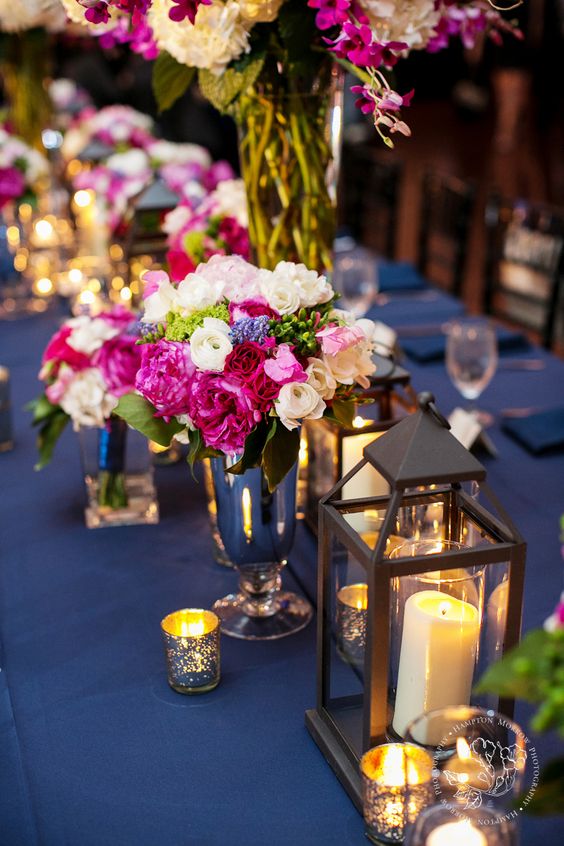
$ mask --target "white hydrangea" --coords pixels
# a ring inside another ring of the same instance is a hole
[[[157,45],[168,52],[180,63],[197,68],[207,69],[217,76],[221,75],[231,61],[250,51],[249,36],[250,25],[244,22],[240,13],[240,4],[235,0],[213,0],[212,4],[199,6],[194,25],[186,19],[181,22],[172,21],[169,17],[169,12],[174,6],[172,0],[153,0],[148,16],[148,22],[152,28]]]
[[[371,26],[380,42],[398,41],[407,43],[410,49],[421,49],[425,47],[433,35],[437,24],[440,18],[440,13],[436,8],[435,0],[359,0],[361,6],[368,15]]]
[[[65,10],[59,0],[18,0],[14,2],[10,0],[0,0],[0,30],[8,32],[16,32],[37,27],[41,27],[53,32],[62,30],[66,24]]]
[[[67,387],[60,401],[61,407],[70,417],[76,430],[80,426],[92,426],[101,427],[117,405],[118,399],[109,393],[105,382],[98,368],[88,368],[77,373]]]
[[[196,273],[191,273],[179,284],[176,295],[176,303],[182,312],[187,316],[197,311],[216,304],[221,301],[224,295],[225,282],[221,280],[210,281],[200,274]]]
[[[231,217],[236,219],[240,226],[247,228],[248,224],[247,198],[243,179],[222,180],[207,199],[206,204],[215,214]]]

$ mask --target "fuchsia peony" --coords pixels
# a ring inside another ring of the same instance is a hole
[[[239,453],[244,449],[246,439],[263,417],[253,401],[253,395],[242,382],[230,376],[209,372],[197,372],[189,387],[189,414],[194,426],[200,430],[207,446],[232,455]]]
[[[266,316],[272,319],[277,319],[281,316],[275,309],[271,308],[263,297],[256,297],[256,298],[236,303],[233,302],[229,304],[229,311],[232,322],[247,318]]]
[[[105,343],[95,354],[92,361],[92,365],[99,368],[109,390],[114,396],[119,397],[133,390],[135,386],[136,375],[141,363],[141,349],[137,344],[137,338],[130,336],[117,336]]]
[[[9,167],[5,168],[0,168],[0,210],[9,202],[22,196],[25,190],[25,179],[23,173],[14,167]]]
[[[90,361],[87,355],[74,349],[68,344],[68,340],[73,331],[72,327],[64,325],[50,340],[43,354],[42,361],[42,365],[51,364],[50,373],[55,377],[62,364],[66,364],[76,371],[89,367]]]
[[[176,415],[189,414],[188,384],[195,371],[191,358],[189,345],[163,340],[159,340],[156,344],[142,346],[141,366],[137,374],[135,385],[140,394],[153,404],[159,417],[163,417],[167,420]]]

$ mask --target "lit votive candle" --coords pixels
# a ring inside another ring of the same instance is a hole
[[[433,800],[432,779],[433,759],[424,749],[411,744],[387,744],[373,748],[365,753],[360,762],[360,767],[363,784],[363,811],[367,836],[374,843],[400,843],[404,839],[406,824],[414,822],[417,817]]]
[[[487,846],[488,841],[485,835],[468,820],[460,820],[441,825],[430,833],[427,837],[425,842],[425,846]]]
[[[201,609],[183,609],[170,614],[161,621],[161,626],[165,648],[169,685],[179,693],[188,694],[206,693],[216,687],[220,679],[220,642],[219,619],[213,612]]]
[[[368,589],[366,584],[360,583],[343,586],[337,593],[337,648],[342,658],[355,664],[362,665],[364,658],[364,651],[366,640]]]

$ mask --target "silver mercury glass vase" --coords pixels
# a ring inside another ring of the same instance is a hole
[[[239,573],[239,592],[228,595],[214,604],[213,609],[220,618],[222,632],[236,638],[255,640],[277,639],[298,631],[307,625],[313,613],[310,603],[304,598],[281,589],[280,571],[285,564],[293,543],[296,521],[297,463],[274,491],[270,494],[265,476],[260,468],[249,469],[244,474],[236,475],[228,472],[226,458],[215,458],[210,461],[217,511],[217,526],[227,555]],[[229,460],[236,462],[237,456]]]

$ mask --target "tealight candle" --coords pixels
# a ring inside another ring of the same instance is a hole
[[[360,583],[343,586],[337,593],[337,649],[342,658],[356,664],[362,664],[364,657],[364,651],[366,640],[368,589],[366,584]]]
[[[464,820],[444,824],[437,828],[428,835],[425,842],[425,846],[457,846],[487,846],[487,840],[483,833],[476,828],[470,821]]]
[[[183,609],[170,614],[161,621],[161,626],[165,648],[169,685],[179,693],[188,694],[204,693],[216,688],[220,679],[220,644],[219,619],[213,612],[201,609]]]
[[[10,396],[10,374],[8,368],[0,366],[0,452],[7,451],[13,447]]]
[[[365,753],[360,762],[360,767],[363,784],[363,811],[367,836],[374,843],[396,843],[403,842],[406,824],[414,822],[417,817],[433,800],[432,778],[433,760],[430,754],[418,746],[410,744],[387,744],[374,748]]]

